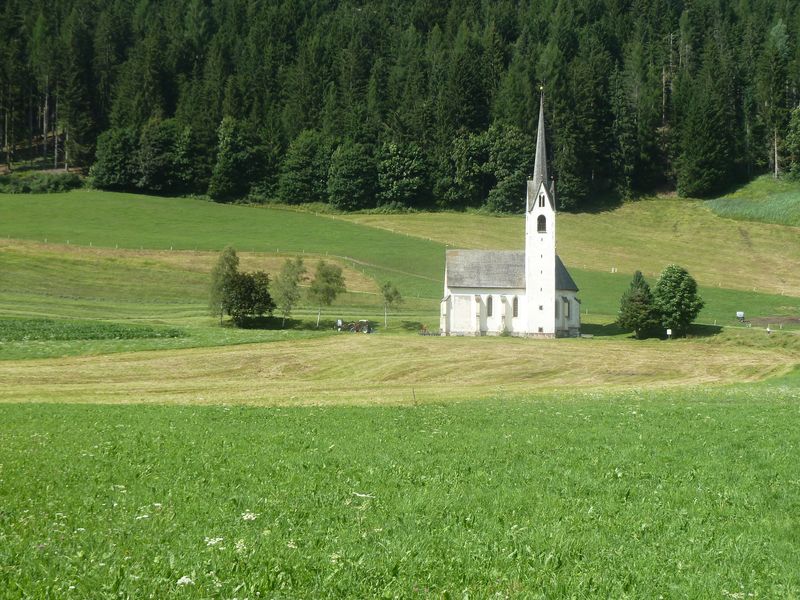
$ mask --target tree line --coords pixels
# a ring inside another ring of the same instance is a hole
[[[98,187],[166,194],[207,194],[219,201],[325,202],[344,210],[379,207],[484,207],[501,212],[522,210],[525,178],[530,174],[541,85],[545,90],[545,109],[554,175],[562,208],[587,208],[610,193],[628,197],[674,186],[683,195],[708,196],[743,178],[766,172],[800,172],[800,4],[786,0],[403,0],[392,1],[262,0],[0,0],[0,138],[6,166],[28,157],[59,167],[89,167]]]

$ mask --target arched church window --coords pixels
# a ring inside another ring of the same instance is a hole
[[[544,215],[540,215],[537,220],[537,231],[540,233],[546,233],[546,218]]]
[[[491,295],[487,297],[487,304],[486,302],[487,310],[487,317],[491,317],[493,313],[493,298]]]
[[[512,312],[514,318],[518,317],[518,307],[519,309],[518,297],[514,296],[512,306]]]

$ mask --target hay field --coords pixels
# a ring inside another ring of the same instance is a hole
[[[732,332],[718,338],[632,343],[626,339],[558,340],[531,341],[509,338],[474,339],[387,335],[330,335],[320,338],[238,346],[114,354],[102,356],[0,362],[0,377],[5,384],[0,391],[1,402],[61,402],[292,405],[373,405],[447,402],[501,395],[538,394],[554,390],[652,388],[755,381],[787,373],[800,361],[800,336],[789,333],[756,336],[749,332]]]

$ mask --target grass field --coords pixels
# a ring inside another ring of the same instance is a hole
[[[793,598],[800,594],[800,541],[795,521],[800,506],[795,490],[800,477],[797,386],[763,385],[743,387],[592,393],[574,392],[443,405],[291,408],[80,406],[58,404],[0,405],[0,491],[0,586],[4,597],[44,598],[465,597]]]
[[[422,323],[436,330],[445,244],[479,248],[520,246],[523,219],[448,213],[338,216],[81,190],[62,195],[0,197],[0,598],[592,597],[791,598],[800,596],[798,513],[800,401],[800,239],[797,228],[719,218],[704,203],[666,199],[641,201],[595,215],[559,215],[559,249],[581,288],[583,329],[592,339],[548,340],[439,338],[413,335]],[[236,245],[244,268],[276,272],[285,257],[303,255],[311,268],[322,258],[343,266],[348,291],[314,328],[315,306],[302,305],[285,331],[272,319],[261,329],[222,328],[206,309],[208,274],[221,246]],[[697,276],[706,305],[691,339],[635,342],[613,324],[619,298],[637,268],[650,279],[673,260]],[[330,328],[332,318],[383,320],[377,284],[387,278],[398,284],[407,301],[374,336],[337,334]],[[755,327],[736,327],[735,310],[745,310]],[[763,332],[766,323],[786,331]]]
[[[221,404],[226,402],[271,405],[330,404],[361,404],[370,405],[455,401],[498,395],[569,388],[606,389],[663,387],[751,381],[787,373],[800,362],[800,337],[792,333],[767,334],[732,330],[717,336],[689,340],[647,341],[633,347],[627,339],[553,340],[535,344],[516,338],[488,338],[478,346],[473,339],[382,335],[369,336],[341,334],[277,344],[252,344],[222,348],[201,348],[160,352],[137,352],[95,357],[70,357],[40,361],[0,361],[0,379],[7,383],[0,391],[0,402],[48,401],[69,402]]]
[[[708,205],[713,212],[721,216],[744,221],[755,221],[794,226],[800,226],[800,187],[797,182],[781,180],[776,181],[770,176],[763,176],[731,194],[727,196],[709,201]]]

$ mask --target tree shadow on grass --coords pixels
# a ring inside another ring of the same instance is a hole
[[[304,320],[288,318],[284,322],[282,317],[278,316],[263,316],[244,319],[239,325],[229,324],[240,329],[255,330],[283,330],[302,331],[329,330],[334,329],[335,321],[328,319],[321,319],[317,328],[316,323],[316,319],[310,320]]]
[[[616,336],[628,333],[628,330],[623,329],[616,323],[599,324],[589,323],[582,323],[580,330],[582,335],[590,335],[596,337],[603,337]]]
[[[405,331],[416,332],[423,330],[423,323],[418,321],[403,320],[400,324],[400,328]]]
[[[686,338],[703,338],[712,337],[718,335],[722,332],[722,326],[714,325],[708,325],[694,324],[689,327]]]

